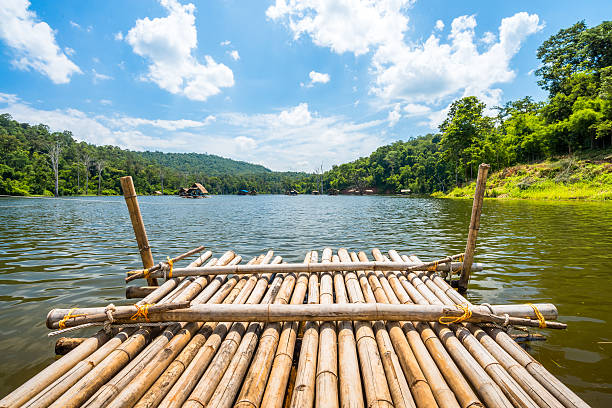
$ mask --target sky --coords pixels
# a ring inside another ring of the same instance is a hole
[[[137,150],[208,153],[259,164],[278,171],[311,171],[367,156],[379,146],[437,131],[454,99],[474,95],[486,103],[491,113],[494,106],[529,95],[540,101],[547,96],[537,85],[537,48],[545,39],[580,20],[593,27],[612,14],[612,1],[542,1],[336,0],[209,1],[163,0],[48,1],[2,0],[0,4],[0,113],[7,113],[20,122],[47,124],[52,131],[70,130],[76,140]]]

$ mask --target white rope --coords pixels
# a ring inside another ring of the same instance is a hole
[[[116,312],[116,308],[114,304],[110,303],[112,304],[110,304],[106,306],[104,311],[108,319],[104,322],[103,326],[104,330],[106,333],[110,333],[112,329],[111,326],[114,321],[114,318],[113,313]]]

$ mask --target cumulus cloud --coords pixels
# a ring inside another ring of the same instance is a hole
[[[330,80],[330,75],[326,73],[321,73],[314,71],[309,72],[309,76],[311,80],[311,84],[319,83],[323,83],[324,84],[329,82]]]
[[[236,61],[240,59],[240,56],[237,50],[233,50],[229,52],[229,55]]]
[[[161,88],[174,94],[181,94],[192,100],[204,101],[210,97],[221,92],[221,88],[234,86],[234,79],[232,70],[223,64],[215,62],[211,56],[206,55],[202,64],[194,55],[197,45],[197,32],[195,24],[195,6],[191,4],[182,5],[177,0],[160,0],[161,5],[167,10],[169,16],[151,19],[147,17],[137,20],[135,25],[124,38],[132,47],[134,52],[150,61],[149,69],[144,79],[155,83]]]
[[[401,118],[400,108],[400,104],[396,104],[393,110],[389,111],[387,119],[389,127],[393,127],[398,123]]]
[[[477,21],[474,15],[459,16],[450,23],[450,34],[445,39],[441,32],[446,26],[441,19],[435,22],[435,32],[425,40],[409,41],[404,38],[408,28],[408,17],[404,14],[412,2],[399,0],[378,1],[360,0],[344,0],[332,3],[313,0],[278,0],[266,10],[267,17],[286,25],[296,39],[308,35],[317,46],[326,47],[337,53],[351,52],[356,56],[371,52],[370,71],[373,77],[369,93],[379,97],[375,103],[381,110],[394,103],[402,103],[406,111],[417,105],[427,107],[430,111],[407,111],[408,115],[427,114],[432,118],[438,117],[434,112],[442,112],[452,99],[474,94],[488,104],[500,103],[502,93],[497,85],[513,81],[517,73],[511,68],[511,61],[527,37],[542,29],[538,15],[520,12],[501,20],[497,33],[487,32],[480,37],[476,36]],[[390,113],[392,119],[398,116]]]
[[[430,112],[431,108],[427,106],[418,104],[411,103],[407,103],[403,108],[407,115],[408,116],[418,116],[426,114]]]
[[[69,83],[71,75],[82,72],[78,66],[71,61],[58,45],[55,38],[55,33],[47,23],[39,20],[35,12],[29,10],[30,2],[26,0],[3,0],[0,4],[0,37],[15,54],[11,64],[18,69],[23,70],[33,69],[48,77],[51,81],[57,84]]]
[[[399,12],[413,2],[409,0],[382,0],[378,1],[360,0],[343,0],[331,2],[314,0],[276,0],[276,3],[267,9],[266,14],[270,19],[283,22],[289,27],[294,34],[294,38],[298,39],[303,35],[308,35],[316,45],[330,48],[337,53],[351,52],[357,55],[367,54],[371,48],[386,43],[396,41],[402,41],[404,32],[407,28],[408,18]]]
[[[114,78],[111,76],[100,73],[99,73],[94,69],[92,69],[93,83],[95,84],[99,82],[99,81],[110,80]]]

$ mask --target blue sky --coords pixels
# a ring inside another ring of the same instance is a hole
[[[591,27],[612,14],[610,1],[571,2],[567,1],[480,1],[340,0],[212,1],[193,2],[173,0],[106,1],[102,2],[3,0],[0,5],[0,112],[9,112],[17,121],[48,124],[52,130],[71,130],[76,139],[96,144],[111,144],[130,149],[212,153],[265,165],[274,170],[313,170],[322,164],[325,168],[369,154],[381,145],[436,131],[450,103],[461,96],[476,95],[491,107],[528,95],[544,100],[532,71],[537,68],[536,49],[547,37],[583,18]]]

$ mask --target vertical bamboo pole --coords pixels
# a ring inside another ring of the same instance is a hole
[[[291,395],[285,396],[290,375],[293,357],[299,324],[298,322],[286,322],[283,326],[273,362],[272,368],[264,394],[262,401],[260,406],[264,408],[281,408],[286,397],[290,401]],[[303,273],[298,275],[294,290],[290,302],[291,305],[302,304],[308,288],[308,274]],[[311,252],[308,252],[303,263],[309,263],[311,259]]]
[[[151,268],[154,264],[151,250],[149,244],[143,220],[141,214],[132,178],[131,176],[121,177],[120,181],[134,231],[138,245],[140,254],[144,268]],[[148,278],[147,281],[149,286],[158,286],[157,278]]]
[[[484,163],[479,166],[474,198],[469,229],[462,270],[459,282],[459,289],[462,291],[466,291],[468,285],[474,254],[477,236],[479,228],[485,190],[487,174],[490,167],[490,165]]]
[[[339,407],[338,390],[338,363],[336,322],[323,322],[320,327],[318,358],[316,380],[316,394],[315,407],[320,408],[326,407],[335,408]],[[320,304],[333,304],[333,281],[331,272],[325,272],[320,275]],[[324,248],[322,256],[322,263],[327,263],[331,262],[332,256],[332,250],[329,248]]]
[[[319,333],[319,324],[315,321],[307,321],[304,327],[304,332],[298,365],[297,374],[290,407],[300,407],[309,408],[313,406],[315,394],[315,382]],[[313,273],[309,276],[308,295],[308,304],[319,304],[318,275]],[[310,263],[317,263],[318,255],[316,251],[312,251],[311,256]]]

